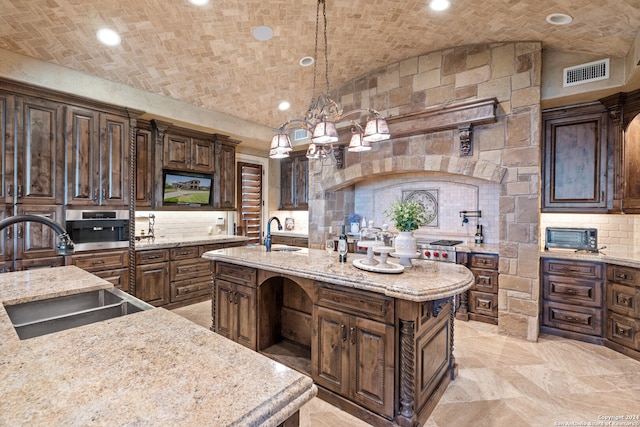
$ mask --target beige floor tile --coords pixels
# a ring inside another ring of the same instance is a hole
[[[496,326],[474,321],[455,321],[455,355],[459,370],[458,376],[449,386],[424,427],[520,427],[549,427],[561,422],[586,423],[598,423],[600,416],[623,414],[640,414],[640,362],[605,347],[543,334],[536,343],[499,335]],[[364,427],[369,425],[315,397],[301,409],[301,427]],[[173,310],[177,313],[207,328],[211,326],[210,301]]]

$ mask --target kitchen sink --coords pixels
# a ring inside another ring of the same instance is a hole
[[[154,307],[116,288],[92,291],[13,305],[5,306],[6,311],[20,339],[23,340],[114,318],[150,309]]]
[[[271,250],[273,251],[282,252],[291,252],[300,251],[301,249],[300,247],[286,246],[279,245],[277,246],[273,245]]]

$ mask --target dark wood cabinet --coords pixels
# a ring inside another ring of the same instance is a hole
[[[289,236],[277,235],[272,235],[272,244],[281,244],[291,246],[304,247],[308,247],[308,238],[300,237]]]
[[[13,179],[14,175],[14,166],[13,162],[14,154],[14,125],[15,103],[15,96],[0,90],[0,204],[13,204],[13,194],[10,190],[14,185]]]
[[[169,169],[184,170],[207,173],[213,173],[215,168],[214,161],[214,147],[212,141],[204,139],[202,137],[184,133],[178,130],[168,130],[164,137],[164,145],[163,166]]]
[[[357,403],[362,406],[386,417],[393,417],[393,399],[394,373],[393,369],[394,347],[394,325],[384,323],[385,315],[391,312],[389,299],[368,294],[343,290],[330,286],[322,286],[318,289],[320,305],[314,305],[313,312],[312,377],[316,383]]]
[[[308,160],[303,153],[292,155],[289,157],[281,160],[281,187],[280,210],[308,210]]]
[[[456,313],[456,319],[467,321],[469,319],[498,325],[498,319],[499,261],[499,256],[495,254],[458,252],[456,255],[456,263],[467,266],[474,275],[474,283],[468,291],[460,295],[459,301]]]
[[[215,147],[216,172],[214,178],[214,187],[216,190],[213,195],[213,207],[216,209],[231,209],[235,208],[235,153],[237,141],[234,141],[216,134]]]
[[[640,269],[614,265],[607,265],[606,320],[605,345],[630,357],[640,360]]]
[[[169,249],[156,249],[158,250],[136,251],[135,284],[135,296],[155,306],[162,306],[170,303],[169,283]]]
[[[547,333],[599,344],[603,343],[604,307],[604,264],[600,263],[546,258],[541,263],[542,288],[541,321],[541,332]]]
[[[155,132],[150,129],[138,127],[135,134],[135,168],[134,183],[135,187],[134,194],[134,201],[136,208],[148,208],[153,206],[154,167],[154,142],[153,133]]]
[[[126,292],[129,292],[129,250],[115,249],[107,251],[90,251],[85,253],[72,255],[70,263],[108,281],[118,288]]]
[[[68,106],[66,113],[67,159],[66,164],[66,204],[82,206],[91,205],[108,205],[125,206],[129,204],[129,124],[127,118],[78,107]]]
[[[56,232],[48,226],[37,222],[22,222],[15,225],[14,237],[16,241],[16,251],[14,255],[16,260],[24,259],[47,258],[54,258],[58,257],[57,247],[58,243],[58,237]],[[32,205],[18,205],[16,215],[36,215],[44,217],[58,223],[63,223],[62,206]],[[61,260],[64,257],[59,256]]]
[[[200,257],[204,251],[202,246],[187,246],[189,247],[172,248],[170,251],[170,299],[171,303],[187,302],[191,303],[205,300],[210,298],[212,279],[212,273],[210,269],[209,261]]]
[[[543,111],[542,184],[543,193],[542,212],[607,212],[609,204],[607,173],[608,163],[608,138],[609,120],[607,110],[600,102],[582,105],[566,107]]]
[[[31,97],[18,97],[16,101],[16,128],[17,136],[15,149],[17,154],[16,171],[16,186],[10,186],[10,192],[15,194],[15,203],[56,205],[63,203],[64,151],[63,127],[64,119],[63,104]]]

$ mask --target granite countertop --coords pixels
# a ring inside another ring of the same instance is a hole
[[[154,309],[22,341],[18,338],[2,305],[0,312],[0,425],[91,425],[104,426],[127,425],[178,425],[182,426],[227,425],[278,425],[316,395],[317,390],[310,378],[212,332],[162,308]],[[76,267],[69,266],[38,270],[0,274],[0,299],[6,305],[113,286],[109,283]]]
[[[135,251],[142,250],[156,249],[171,248],[183,246],[212,244],[236,242],[247,242],[251,239],[245,236],[227,235],[204,235],[197,237],[180,237],[172,238],[158,237],[152,240],[146,239],[140,240],[135,242]]]
[[[540,258],[552,258],[582,261],[600,262],[635,268],[640,268],[640,253],[635,253],[630,255],[626,252],[623,253],[612,250],[604,249],[597,253],[582,252],[578,252],[571,250],[540,250]]]
[[[433,300],[453,296],[470,288],[473,283],[473,275],[466,267],[452,263],[413,259],[413,268],[406,268],[401,274],[388,274],[369,272],[356,268],[351,264],[354,259],[365,258],[365,255],[348,253],[348,263],[339,263],[337,251],[330,255],[322,250],[305,248],[294,252],[266,251],[264,246],[244,246],[208,251],[202,257],[218,261],[226,261],[235,264],[317,280],[348,287],[372,291],[396,298],[419,302]],[[398,263],[397,258],[390,261]]]

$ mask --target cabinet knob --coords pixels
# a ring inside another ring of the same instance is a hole
[[[621,273],[619,276],[619,278],[623,279],[627,279],[627,277],[625,273]]]

